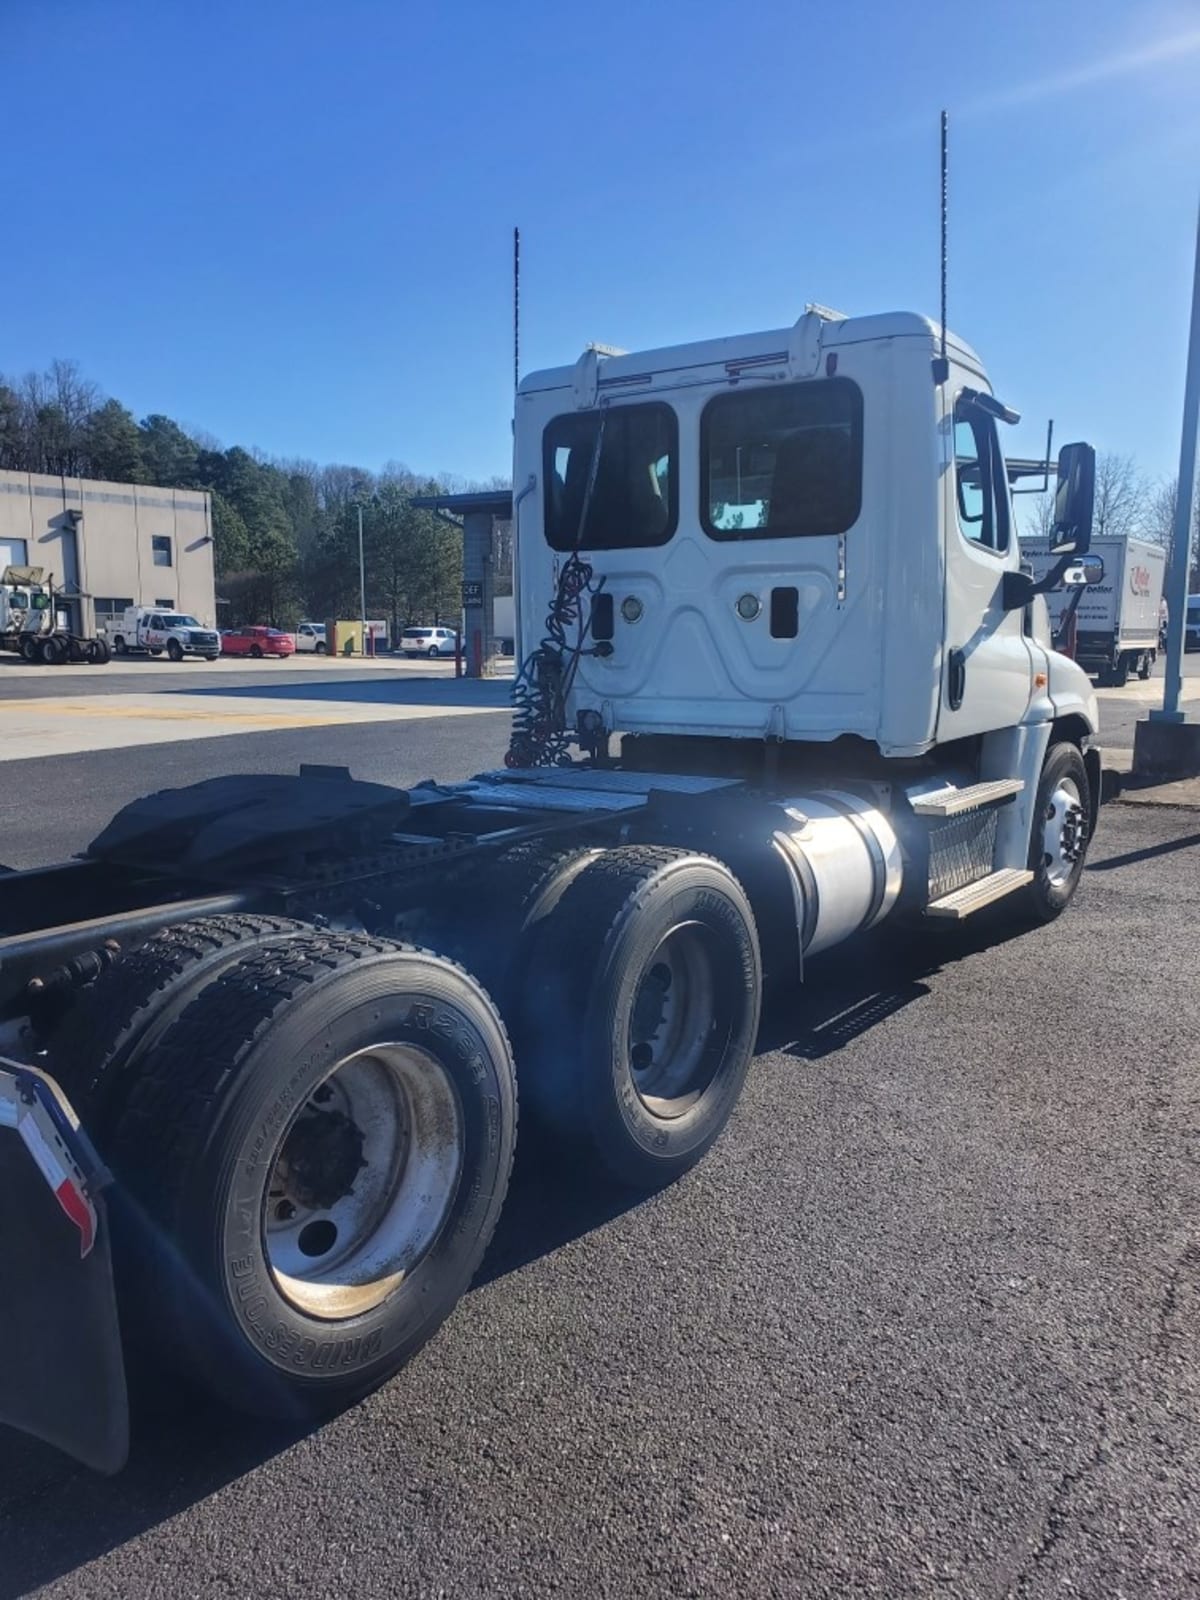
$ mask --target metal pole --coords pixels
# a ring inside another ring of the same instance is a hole
[[[1191,322],[1185,388],[1179,470],[1170,567],[1167,584],[1168,624],[1167,659],[1162,710],[1149,712],[1150,721],[1178,723],[1185,719],[1179,708],[1182,683],[1182,667],[1191,554],[1196,468],[1197,428],[1200,417],[1200,218],[1198,214]]]
[[[360,573],[360,619],[362,632],[361,637],[361,647],[363,655],[367,655],[367,623],[366,612],[364,546],[363,537],[363,509],[361,503],[357,503],[358,546]]]

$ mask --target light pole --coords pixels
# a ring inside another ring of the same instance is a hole
[[[367,655],[367,628],[365,586],[365,572],[363,526],[363,508],[361,502],[357,502],[358,549],[360,573],[360,603],[361,645],[363,655]]]
[[[1149,713],[1151,722],[1182,723],[1185,715],[1179,708],[1191,550],[1192,518],[1196,473],[1197,426],[1200,413],[1200,224],[1198,220],[1190,337],[1186,376],[1180,459],[1171,559],[1167,588],[1168,618],[1168,643],[1163,708]]]

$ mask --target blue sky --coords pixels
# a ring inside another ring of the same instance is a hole
[[[1200,168],[1200,7],[1082,0],[983,6],[647,0],[315,4],[312,0],[1,0],[0,100],[6,113],[5,244],[0,256],[0,371],[19,373],[64,355],[141,416],[154,409],[272,454],[488,476],[508,472],[511,410],[511,226],[523,234],[522,370],[570,361],[591,338],[634,348],[790,323],[812,299],[852,312],[937,308],[937,113],[944,103],[952,116],[951,324],[983,353],[998,391],[1028,419],[1011,443],[1035,454],[1051,413],[1059,434],[1134,453],[1155,475],[1175,469]]]

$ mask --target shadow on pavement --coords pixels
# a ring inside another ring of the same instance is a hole
[[[294,1445],[316,1427],[273,1425],[238,1415],[167,1374],[138,1375],[132,1399],[132,1448],[128,1466],[113,1478],[101,1477],[35,1440],[1,1427],[0,1436],[0,1600],[13,1600],[68,1574],[173,1517]],[[641,1202],[641,1194],[598,1188],[565,1171],[536,1140],[528,1140],[522,1151],[501,1221],[472,1289],[482,1287],[584,1235]]]
[[[1182,837],[1089,864],[1086,870],[1092,872],[1113,870],[1170,853],[1200,845],[1200,831]]]
[[[303,1433],[240,1418],[174,1381],[156,1378],[143,1381],[132,1396],[134,1445],[128,1467],[109,1479],[74,1463],[51,1448],[6,1429],[0,1429],[0,1532],[4,1553],[0,1561],[0,1600],[15,1600],[67,1574],[187,1509],[295,1442]]]
[[[185,682],[174,685],[162,693],[214,697],[224,700],[243,698],[288,701],[332,701],[371,704],[437,706],[507,707],[510,701],[511,679],[470,680],[441,677],[419,678],[391,676],[380,678],[301,680],[284,683],[277,681],[252,684],[225,685],[208,683],[201,687],[189,687]]]
[[[825,1058],[931,992],[927,980],[959,960],[998,946],[1030,930],[1007,920],[998,906],[974,916],[968,924],[947,924],[944,932],[918,926],[879,930],[856,941],[852,959],[842,947],[816,959],[807,968],[803,987],[784,994],[777,989],[769,998],[757,1044],[759,1054],[774,1051],[812,1062]]]

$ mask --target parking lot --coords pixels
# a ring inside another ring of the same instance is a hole
[[[882,935],[815,962],[805,991],[771,1006],[742,1108],[710,1159],[672,1190],[640,1201],[580,1184],[544,1146],[521,1150],[510,1203],[477,1284],[441,1335],[384,1391],[314,1433],[294,1435],[249,1424],[156,1381],[139,1388],[131,1465],[106,1482],[16,1435],[0,1434],[0,1596],[259,1595],[702,1595],[1182,1596],[1200,1590],[1195,1542],[1200,1478],[1199,1242],[1200,962],[1193,934],[1200,877],[1200,811],[1117,803],[1106,808],[1077,906],[1051,928],[1005,940],[994,923],[916,947]],[[135,667],[70,681],[6,672],[0,691],[10,791],[37,801],[7,808],[3,857],[27,865],[79,850],[122,802],[220,771],[293,770],[301,759],[336,762],[367,778],[461,777],[499,762],[507,734],[506,685],[471,686],[400,666]],[[197,720],[154,743],[135,737],[149,716],[200,700],[222,723]],[[22,755],[21,717],[74,730],[70,753]],[[1103,695],[1108,743],[1132,742],[1131,687]],[[79,743],[105,721],[126,743]],[[244,712],[296,719],[236,726]]]

